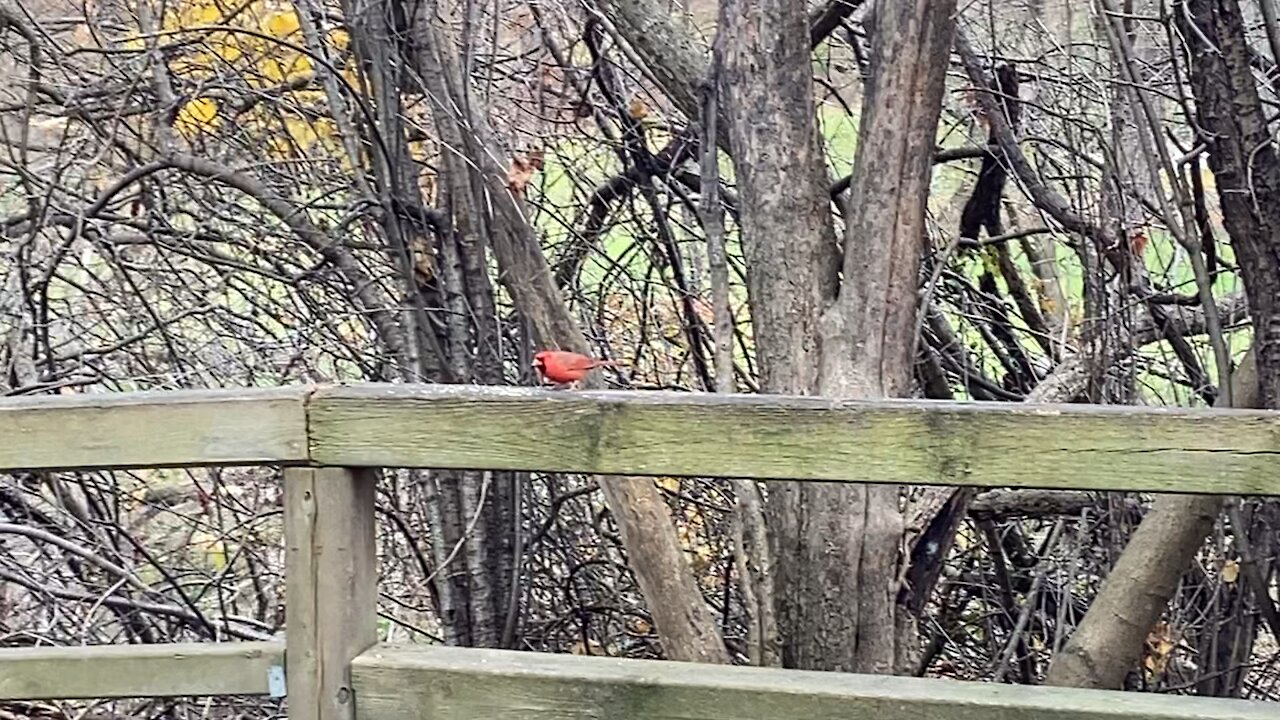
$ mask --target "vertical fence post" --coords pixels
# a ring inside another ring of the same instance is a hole
[[[350,682],[350,660],[376,642],[375,476],[369,469],[299,467],[284,469],[284,531],[286,546],[286,671],[288,717],[292,720],[351,720],[354,716],[355,701]]]

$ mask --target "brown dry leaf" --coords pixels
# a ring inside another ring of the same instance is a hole
[[[604,656],[606,653],[603,645],[594,639],[589,639],[585,645],[582,640],[578,640],[572,648],[572,654],[579,655],[583,655]]]
[[[975,117],[980,127],[984,128],[988,128],[988,119],[986,116],[985,109],[982,105],[980,99],[980,92],[975,87],[966,91],[963,95],[963,103],[968,107]]]
[[[434,249],[424,237],[419,236],[412,239],[412,247],[413,263],[419,282],[429,282],[434,276],[434,264],[431,260],[434,256]]]
[[[1173,651],[1177,646],[1177,637],[1171,626],[1166,622],[1160,622],[1155,625],[1147,636],[1145,643],[1145,655],[1143,661],[1143,666],[1151,676],[1158,676],[1165,671]]]
[[[542,67],[541,76],[541,81],[543,88],[550,90],[557,88],[561,83],[559,75],[556,67],[550,65],[546,65]]]
[[[1134,256],[1141,258],[1148,243],[1148,238],[1144,231],[1137,230],[1132,233],[1130,240],[1130,245]]]
[[[543,153],[540,149],[529,153],[525,157],[516,156],[512,158],[511,164],[507,172],[507,187],[518,197],[523,198],[528,184],[535,173],[543,167]]]
[[[637,120],[645,118],[649,113],[649,109],[647,105],[639,95],[632,96],[632,98],[628,107],[628,112],[631,117]]]
[[[711,303],[704,299],[699,297],[695,297],[692,302],[695,312],[701,320],[709,325],[714,325],[715,312]]]
[[[1225,562],[1223,566],[1221,574],[1223,582],[1230,584],[1234,583],[1238,580],[1240,569],[1239,562],[1233,559]]]
[[[72,30],[71,37],[74,44],[79,47],[90,47],[95,46],[96,42],[92,32],[88,25],[84,23],[76,23]]]

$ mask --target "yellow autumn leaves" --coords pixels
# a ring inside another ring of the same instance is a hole
[[[180,110],[175,120],[175,128],[184,135],[191,136],[196,134],[207,128],[212,128],[217,120],[218,106],[214,100],[203,97],[197,97],[186,102]]]
[[[187,96],[174,119],[174,129],[189,142],[224,129],[250,133],[267,146],[267,154],[274,159],[294,157],[314,149],[337,154],[341,149],[333,123],[327,119],[327,103],[321,86],[314,81],[318,62],[313,52],[328,57],[349,85],[356,84],[356,73],[348,55],[349,37],[344,29],[332,29],[321,33],[322,49],[309,46],[296,7],[278,0],[248,0],[247,4],[226,0],[191,0],[168,5],[160,21],[159,42],[166,48],[166,63],[180,95]],[[149,40],[140,34],[124,41],[125,48],[142,51]]]

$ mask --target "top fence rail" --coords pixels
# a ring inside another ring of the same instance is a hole
[[[454,385],[367,384],[250,389],[91,394],[0,399],[0,471],[251,465],[417,467],[806,480],[1231,494],[1280,495],[1280,412],[1260,410],[891,400],[841,401],[810,397],[659,392],[553,391],[525,388]]]

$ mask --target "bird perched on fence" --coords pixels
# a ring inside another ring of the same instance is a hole
[[[541,350],[534,355],[533,366],[544,380],[551,380],[558,389],[573,385],[584,379],[591,370],[598,367],[617,367],[621,365],[616,361],[596,359],[576,352],[555,350]]]

